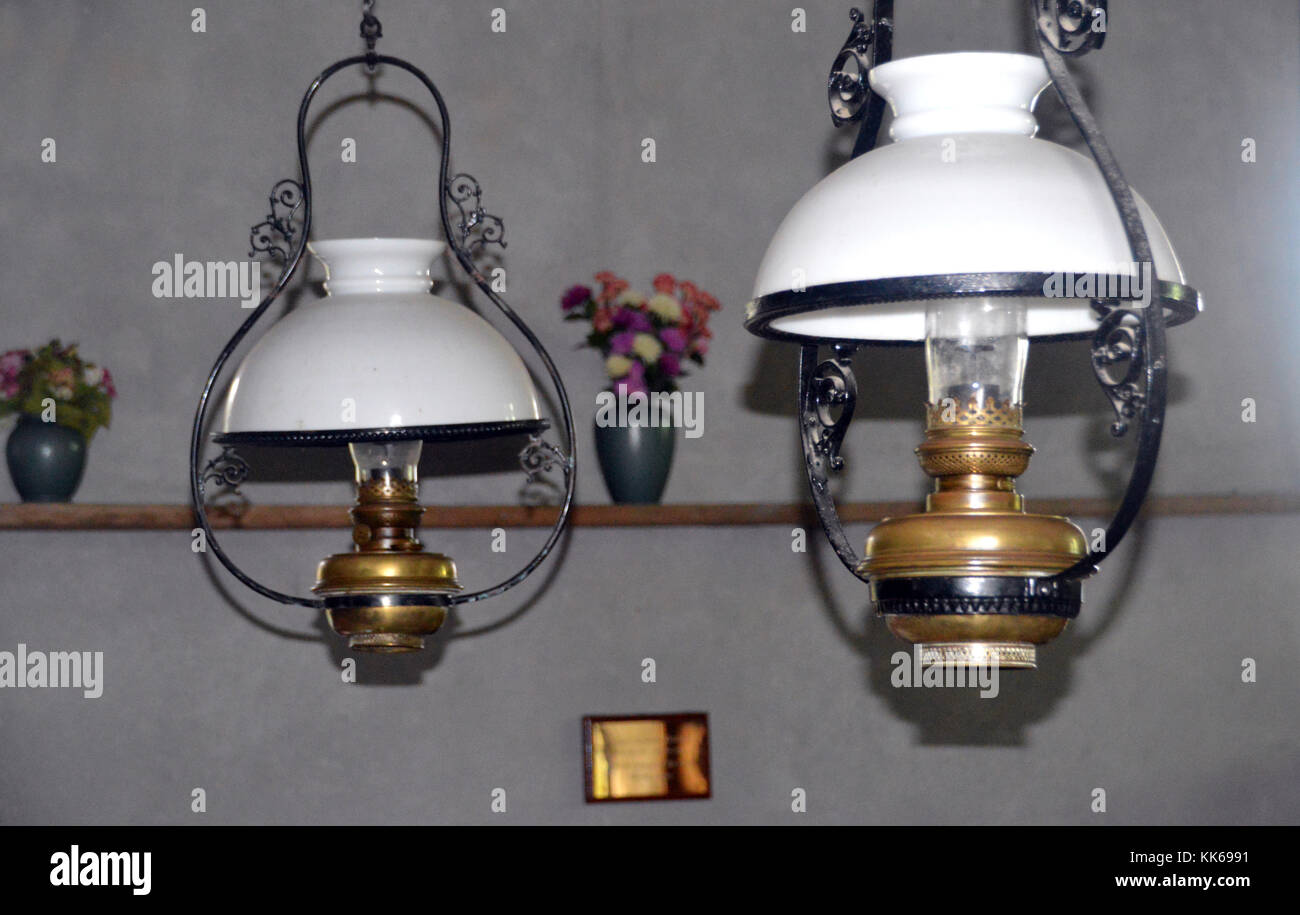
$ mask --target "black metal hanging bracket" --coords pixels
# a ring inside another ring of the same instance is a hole
[[[374,73],[377,67],[378,59],[376,52],[376,42],[383,34],[382,25],[373,12],[374,6],[374,0],[363,0],[362,8],[363,12],[360,27],[360,35],[366,44],[366,56],[365,65],[368,73]]]
[[[1090,576],[1128,532],[1149,492],[1159,453],[1166,407],[1168,362],[1165,309],[1159,305],[1109,301],[1093,303],[1101,318],[1092,343],[1091,359],[1094,373],[1117,414],[1110,431],[1117,437],[1125,435],[1134,421],[1138,425],[1136,458],[1120,505],[1106,529],[1103,544],[1054,578],[1065,580]],[[1029,0],[1029,10],[1034,22],[1040,52],[1058,94],[1092,154],[1120,216],[1135,269],[1146,274],[1148,290],[1155,275],[1152,250],[1136,199],[1117,161],[1064,60],[1064,56],[1077,56],[1102,47],[1109,26],[1107,0]]]

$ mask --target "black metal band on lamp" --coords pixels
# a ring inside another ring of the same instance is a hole
[[[548,557],[566,526],[574,499],[576,439],[567,391],[549,354],[531,329],[492,287],[473,261],[473,253],[487,243],[504,244],[501,220],[482,211],[478,182],[466,174],[450,176],[449,113],[439,89],[423,71],[404,59],[375,53],[375,41],[383,32],[368,0],[363,6],[362,33],[368,52],[336,61],[313,80],[301,100],[297,121],[297,145],[302,184],[287,179],[276,184],[271,195],[271,215],[252,230],[252,253],[265,252],[285,265],[272,290],[232,336],[215,361],[198,401],[190,442],[191,498],[208,546],[227,570],[250,589],[280,603],[317,608],[353,606],[394,606],[415,601],[453,607],[496,596],[522,582]],[[216,438],[224,452],[203,466],[203,430],[210,396],[229,357],[284,289],[300,265],[312,224],[312,192],[306,142],[306,124],[309,107],[318,90],[333,74],[358,65],[371,72],[383,63],[412,73],[435,99],[441,122],[441,152],[438,177],[440,221],[448,243],[462,269],[528,342],[543,363],[556,393],[569,450],[568,455],[539,437],[549,424],[539,420],[307,432],[230,433]],[[242,571],[221,547],[209,522],[205,502],[206,482],[213,481],[235,488],[248,476],[248,465],[233,452],[232,445],[244,443],[318,446],[411,439],[442,441],[474,439],[527,432],[532,437],[519,458],[529,480],[558,466],[565,477],[564,498],[557,518],[540,550],[521,570],[499,584],[473,592],[422,595],[418,598],[397,596],[320,599],[285,594],[261,584]],[[458,210],[459,221],[453,225],[449,203]],[[294,228],[297,210],[301,209],[301,228]]]

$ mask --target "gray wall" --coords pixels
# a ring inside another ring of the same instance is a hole
[[[1083,619],[1043,655],[1039,672],[1004,679],[997,701],[944,690],[895,691],[887,682],[896,641],[868,614],[864,592],[820,542],[795,555],[787,528],[576,530],[540,579],[456,618],[428,655],[359,661],[360,684],[340,683],[341,645],[309,611],[265,603],[191,553],[185,533],[0,533],[0,646],[105,652],[105,696],[91,701],[65,690],[0,690],[0,822],[786,822],[793,787],[809,791],[808,822],[1294,822],[1300,814],[1296,784],[1297,518],[1282,516],[1160,520],[1144,525],[1090,586]],[[790,3],[507,2],[442,4],[382,0],[383,50],[411,58],[437,79],[452,108],[454,166],[475,173],[507,227],[509,295],[557,358],[580,417],[581,501],[605,500],[586,424],[603,377],[554,303],[563,287],[609,267],[644,285],[663,268],[694,279],[725,302],[709,364],[690,381],[706,398],[705,436],[680,443],[668,501],[791,501],[804,495],[792,422],[794,354],[744,334],[739,319],[768,236],[797,196],[845,157],[852,137],[833,132],[824,106],[824,75],[847,30],[847,2],[808,2],[808,33],[790,31]],[[207,33],[190,32],[192,2],[0,3],[0,226],[0,349],[62,336],[114,370],[121,393],[112,428],[96,437],[79,502],[182,502],[186,496],[185,450],[194,399],[213,356],[244,315],[233,301],[153,299],[150,266],[179,252],[200,260],[240,258],[274,181],[294,174],[293,117],[302,88],[327,63],[356,49],[356,3],[207,3]],[[1287,0],[1150,0],[1117,9],[1105,50],[1078,64],[1085,89],[1129,178],[1158,212],[1209,310],[1173,333],[1173,400],[1157,487],[1164,494],[1294,491],[1300,473],[1293,310],[1297,285],[1300,20]],[[321,94],[312,139],[318,236],[432,233],[434,135],[411,80],[385,74],[374,102],[360,73],[340,76]],[[590,808],[581,803],[579,719],[585,713],[709,710],[716,781],[713,801]],[[1031,352],[1028,436],[1040,450],[1022,488],[1032,496],[1113,495],[1130,452],[1106,436],[1107,407],[1086,366],[1086,346],[1055,343]],[[917,352],[879,352],[859,364],[871,400],[854,426],[844,498],[903,498],[923,490],[914,458],[924,377]],[[1019,1],[902,4],[895,52],[1030,48]],[[343,545],[343,531],[227,534],[226,544],[252,572],[285,589],[306,590],[318,559]],[[283,453],[257,456],[254,501],[347,503],[346,458],[307,468]],[[477,456],[504,468],[502,454],[459,450],[427,460],[426,502],[513,502],[518,474],[470,472]],[[506,557],[489,552],[487,531],[430,532],[426,541],[458,558],[466,585],[483,585],[516,565],[540,534],[512,532]],[[1046,135],[1075,144],[1058,102],[1045,96],[1039,112]],[[338,162],[342,137],[358,139],[358,163]],[[209,813],[190,814],[189,791],[207,789]],[[493,787],[508,790],[507,815],[488,812]],[[1088,811],[1093,788],[1108,789],[1109,813]],[[41,138],[57,138],[58,163],[40,163]],[[509,11],[505,35],[489,32],[492,7]],[[1242,658],[1258,661],[1259,683],[1240,683]],[[658,163],[640,162],[641,138],[657,139]],[[639,682],[643,657],[657,659],[658,683]],[[1241,422],[1242,398],[1258,400],[1258,423]],[[1241,163],[1241,138],[1257,140],[1258,162]],[[2,474],[0,501],[17,498]]]

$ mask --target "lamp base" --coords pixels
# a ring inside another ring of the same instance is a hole
[[[917,643],[922,667],[989,667],[1001,669],[1036,669],[1036,646],[1030,643],[1014,642],[977,642]]]
[[[351,636],[349,640],[349,646],[353,651],[379,653],[403,653],[422,650],[425,646],[424,639],[418,636],[411,636],[389,633],[370,633]]]
[[[926,441],[917,449],[923,469],[937,481],[923,512],[884,520],[869,534],[858,574],[870,582],[872,600],[894,634],[921,647],[922,664],[949,666],[994,665],[1010,669],[1036,668],[1036,646],[1057,637],[1081,609],[1082,581],[1055,577],[1089,553],[1085,534],[1066,518],[1028,513],[1012,481],[1027,468],[1032,448],[1021,440],[1021,410],[988,398],[950,416],[934,404],[928,409]]]
[[[431,602],[437,597],[431,594],[423,598],[428,603],[414,604],[392,604],[390,599],[382,595],[355,595],[347,597],[325,598],[327,605],[336,599],[343,605],[326,607],[327,618],[333,630],[348,639],[349,648],[358,652],[381,653],[402,653],[422,650],[425,646],[424,637],[437,631],[446,619],[446,607]],[[403,595],[402,599],[420,599],[413,595]]]
[[[447,618],[447,598],[461,589],[453,560],[444,554],[425,552],[416,536],[416,526],[424,510],[416,501],[414,483],[382,481],[358,487],[358,502],[352,509],[354,551],[336,554],[320,562],[314,592],[322,597],[332,629],[349,640],[349,647],[358,652],[399,653],[424,649],[424,637],[437,631]]]

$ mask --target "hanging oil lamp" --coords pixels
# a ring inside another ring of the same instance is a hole
[[[1119,543],[1140,509],[1154,472],[1164,420],[1168,363],[1164,329],[1192,319],[1201,307],[1154,212],[1128,186],[1063,59],[1102,47],[1107,26],[1105,0],[1030,0],[1040,54],[956,53],[892,60],[893,0],[876,0],[870,19],[853,9],[853,27],[832,68],[828,89],[835,124],[861,123],[852,159],[806,193],[782,222],[761,263],[745,326],[758,336],[800,344],[799,415],[809,483],[821,523],[840,560],[870,587],[871,598],[892,632],[920,646],[922,664],[1033,668],[1038,646],[1056,637],[1081,610],[1082,582]],[[1023,381],[1030,340],[1090,339],[1094,372],[1116,411],[1115,436],[1137,428],[1137,456],[1125,496],[1102,541],[1095,543],[1066,518],[1030,513],[1014,485],[1034,450],[1023,438]],[[884,520],[870,533],[861,557],[847,540],[829,491],[829,477],[843,466],[841,447],[859,397],[851,359],[860,346],[923,345],[928,378],[924,439],[916,450],[923,470],[935,481],[924,512]],[[1091,159],[1035,136],[1034,102],[1049,85],[1055,88],[1086,141]],[[892,108],[891,144],[875,147],[886,104]]]
[[[284,180],[273,186],[268,217],[252,228],[250,256],[266,254],[283,265],[278,281],[221,351],[202,391],[191,434],[191,494],[207,547],[236,578],[260,595],[283,603],[319,608],[355,651],[394,653],[419,650],[454,606],[494,597],[520,583],[545,560],[564,530],[574,495],[573,423],[565,387],[550,357],[530,328],[493,288],[474,260],[485,245],[505,245],[502,222],[482,208],[480,184],[469,175],[450,173],[449,115],[441,93],[423,70],[400,58],[376,53],[382,30],[370,0],[365,0],[361,28],[367,51],[333,63],[311,82],[298,108],[297,139],[301,181]],[[412,73],[432,96],[442,125],[438,176],[440,224],[446,240],[376,238],[308,241],[312,225],[312,191],[305,137],[308,109],[321,86],[338,72],[359,67],[373,74],[380,65]],[[233,449],[246,444],[303,448],[308,457],[320,448],[346,446],[355,464],[356,504],[351,508],[353,548],[320,562],[313,597],[292,596],[267,587],[243,572],[222,548],[208,519],[206,488],[212,482],[236,488],[250,469]],[[416,533],[424,508],[419,504],[417,467],[423,446],[506,436],[528,436],[520,461],[529,479],[558,466],[564,475],[563,500],[550,533],[537,554],[509,579],[482,590],[464,591],[451,558],[424,549]],[[545,367],[556,395],[570,453],[542,440],[549,423],[541,417],[537,392],[519,355],[491,324],[463,304],[430,294],[431,264],[446,247],[480,290],[527,341]],[[203,434],[210,396],[229,357],[288,284],[308,249],[326,264],[326,299],[300,306],[276,323],[248,352],[230,384],[221,415],[220,455],[203,463]]]

